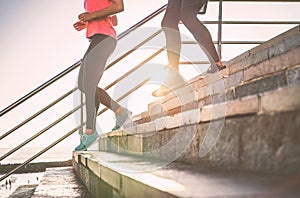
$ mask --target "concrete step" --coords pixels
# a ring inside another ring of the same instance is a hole
[[[93,197],[120,197],[124,198],[128,197],[132,198],[149,197],[224,197],[228,198],[235,197],[278,197],[296,198],[300,193],[300,174],[289,177],[281,177],[247,172],[227,171],[226,172],[197,165],[185,165],[178,163],[173,163],[169,164],[163,161],[155,161],[143,157],[95,151],[87,151],[85,152],[74,152],[73,157],[76,172],[86,184]]]
[[[176,161],[200,164],[210,164],[210,166],[227,169],[233,169],[263,172],[278,174],[288,174],[299,172],[298,168],[300,165],[300,140],[299,136],[300,120],[300,83],[293,86],[280,89],[260,95],[260,97],[250,97],[240,100],[227,103],[222,107],[221,105],[212,107],[207,113],[204,112],[206,108],[192,110],[178,114],[174,116],[166,116],[147,123],[141,124],[131,128],[114,132],[103,134],[99,142],[99,150],[109,152],[133,154],[172,161]],[[226,116],[219,116],[219,113],[223,111]],[[216,115],[210,112],[217,112]]]
[[[31,198],[37,186],[37,184],[32,184],[34,185],[22,185],[17,188],[9,197],[10,198]]]
[[[148,105],[148,111],[142,113],[133,117],[134,124],[139,124],[146,123],[167,115],[171,116],[181,112],[191,110],[195,108],[231,101],[235,101],[248,96],[257,95],[276,90],[280,88],[290,86],[294,84],[299,83],[300,79],[300,25],[248,51],[233,59],[227,63],[228,68],[212,75],[198,76],[188,82],[186,86]],[[223,77],[228,75],[228,79]]]
[[[37,187],[32,197],[34,198],[47,197],[80,197],[80,198],[89,196],[88,192],[86,188],[76,176],[72,167],[60,167],[58,168],[47,168],[45,173],[41,182]]]
[[[175,128],[191,124],[208,122],[223,118],[230,118],[239,116],[258,115],[266,115],[291,111],[295,111],[300,109],[300,81],[291,85],[274,90],[258,94],[249,95],[238,99],[201,106],[198,105],[192,109],[179,112],[173,115],[162,114],[158,117],[154,117],[150,116],[149,118],[143,117],[143,122],[132,122],[122,130],[130,134],[141,134]],[[114,134],[119,134],[118,133],[109,133]],[[106,138],[106,135],[102,136]]]
[[[188,85],[149,105],[148,111],[134,117],[132,122],[126,125],[123,130],[108,133],[103,135],[99,142],[99,150],[110,152],[133,154],[172,161],[186,162],[196,164],[208,164],[213,167],[261,172],[279,174],[288,174],[297,173],[300,165],[300,140],[299,136],[300,116],[300,25],[286,32],[228,62],[228,68],[218,73],[206,76],[201,76],[189,81]],[[222,78],[227,74],[229,78]]]

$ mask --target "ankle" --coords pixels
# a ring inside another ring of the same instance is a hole
[[[123,107],[119,107],[116,111],[115,114],[119,115],[120,114],[125,110]]]
[[[218,67],[224,67],[223,63],[221,62],[223,61],[217,61],[216,64]]]
[[[216,65],[220,68],[226,67],[225,66],[222,61],[218,61],[217,63],[216,61]]]
[[[96,131],[91,129],[86,129],[86,134],[90,135],[94,133]]]
[[[174,64],[172,65],[168,64],[170,65],[167,65],[167,68],[171,70],[177,71],[178,73],[179,69],[179,66]]]

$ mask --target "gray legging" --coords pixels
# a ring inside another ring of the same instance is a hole
[[[168,57],[169,65],[173,67],[178,68],[181,43],[180,33],[178,26],[180,19],[182,22],[193,35],[194,37],[201,46],[205,48],[215,62],[218,62],[220,59],[217,53],[210,34],[207,28],[198,20],[197,15],[200,9],[204,4],[206,0],[169,0],[166,11],[164,17],[162,21],[162,27],[166,36],[166,45]]]
[[[100,34],[98,34],[93,36],[90,40],[91,42],[84,56],[80,69],[78,79],[78,87],[85,95],[87,120],[85,128],[95,130],[96,114],[98,110],[100,102],[103,104],[114,112],[121,106],[111,98],[106,92],[106,91],[98,87],[99,80],[100,80],[104,71],[107,60],[116,47],[117,41],[112,37]]]

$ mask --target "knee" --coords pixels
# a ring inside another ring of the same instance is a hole
[[[162,19],[161,24],[161,28],[165,30],[166,29],[178,29],[179,18],[178,20],[176,19],[170,18],[170,16],[166,16]]]
[[[162,18],[164,19],[161,21],[161,28],[163,29],[168,27],[168,20],[166,18]]]

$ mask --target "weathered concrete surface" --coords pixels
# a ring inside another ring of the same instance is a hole
[[[166,129],[162,131],[147,133],[140,135],[122,135],[115,137],[104,138],[100,140],[100,150],[105,151],[140,155],[147,157],[162,159],[170,162],[175,160],[186,163],[195,164],[204,164],[228,170],[243,170],[286,175],[300,172],[299,168],[300,166],[300,110],[290,111],[271,114],[249,114],[246,116],[240,116],[232,117],[227,119],[196,124],[191,124],[182,126],[172,129]],[[208,146],[211,146],[208,151],[203,157],[199,155],[200,150],[203,149],[202,145],[207,136],[211,139]],[[244,104],[248,109],[250,104]]]
[[[37,186],[38,185],[23,185],[21,186],[20,186],[15,190],[13,194],[8,197],[10,198],[31,198]]]
[[[204,158],[195,157],[199,151],[199,146],[203,141],[209,127],[211,123],[206,123],[198,125],[197,130],[197,134],[193,141],[196,142],[190,146],[190,148],[177,160],[182,162],[199,163],[206,163],[212,166],[228,169],[237,169],[277,174],[287,174],[299,173],[300,161],[300,111],[292,111],[279,114],[269,115],[250,116],[225,120],[224,125],[215,145]]]
[[[59,168],[52,168],[46,169],[45,175],[44,175],[43,179],[36,189],[32,197],[34,198],[49,197],[76,197],[80,198],[89,197],[89,193],[88,193],[86,188],[78,179],[74,173],[74,170],[70,167],[63,167]]]
[[[252,197],[297,198],[300,192],[300,174],[296,174],[289,177],[283,177],[260,174],[256,174],[249,172],[228,171],[213,169],[209,169],[200,165],[189,165],[178,163],[165,164],[149,160],[140,156],[124,155],[95,151],[83,152],[83,156],[87,159],[87,165],[74,161],[76,171],[83,181],[89,181],[89,188],[93,197],[127,197],[131,198],[150,197],[222,197],[230,198],[243,197]],[[89,161],[97,162],[92,165],[98,164],[99,170],[91,169],[89,165]],[[74,153],[75,157],[81,156],[81,153]]]

